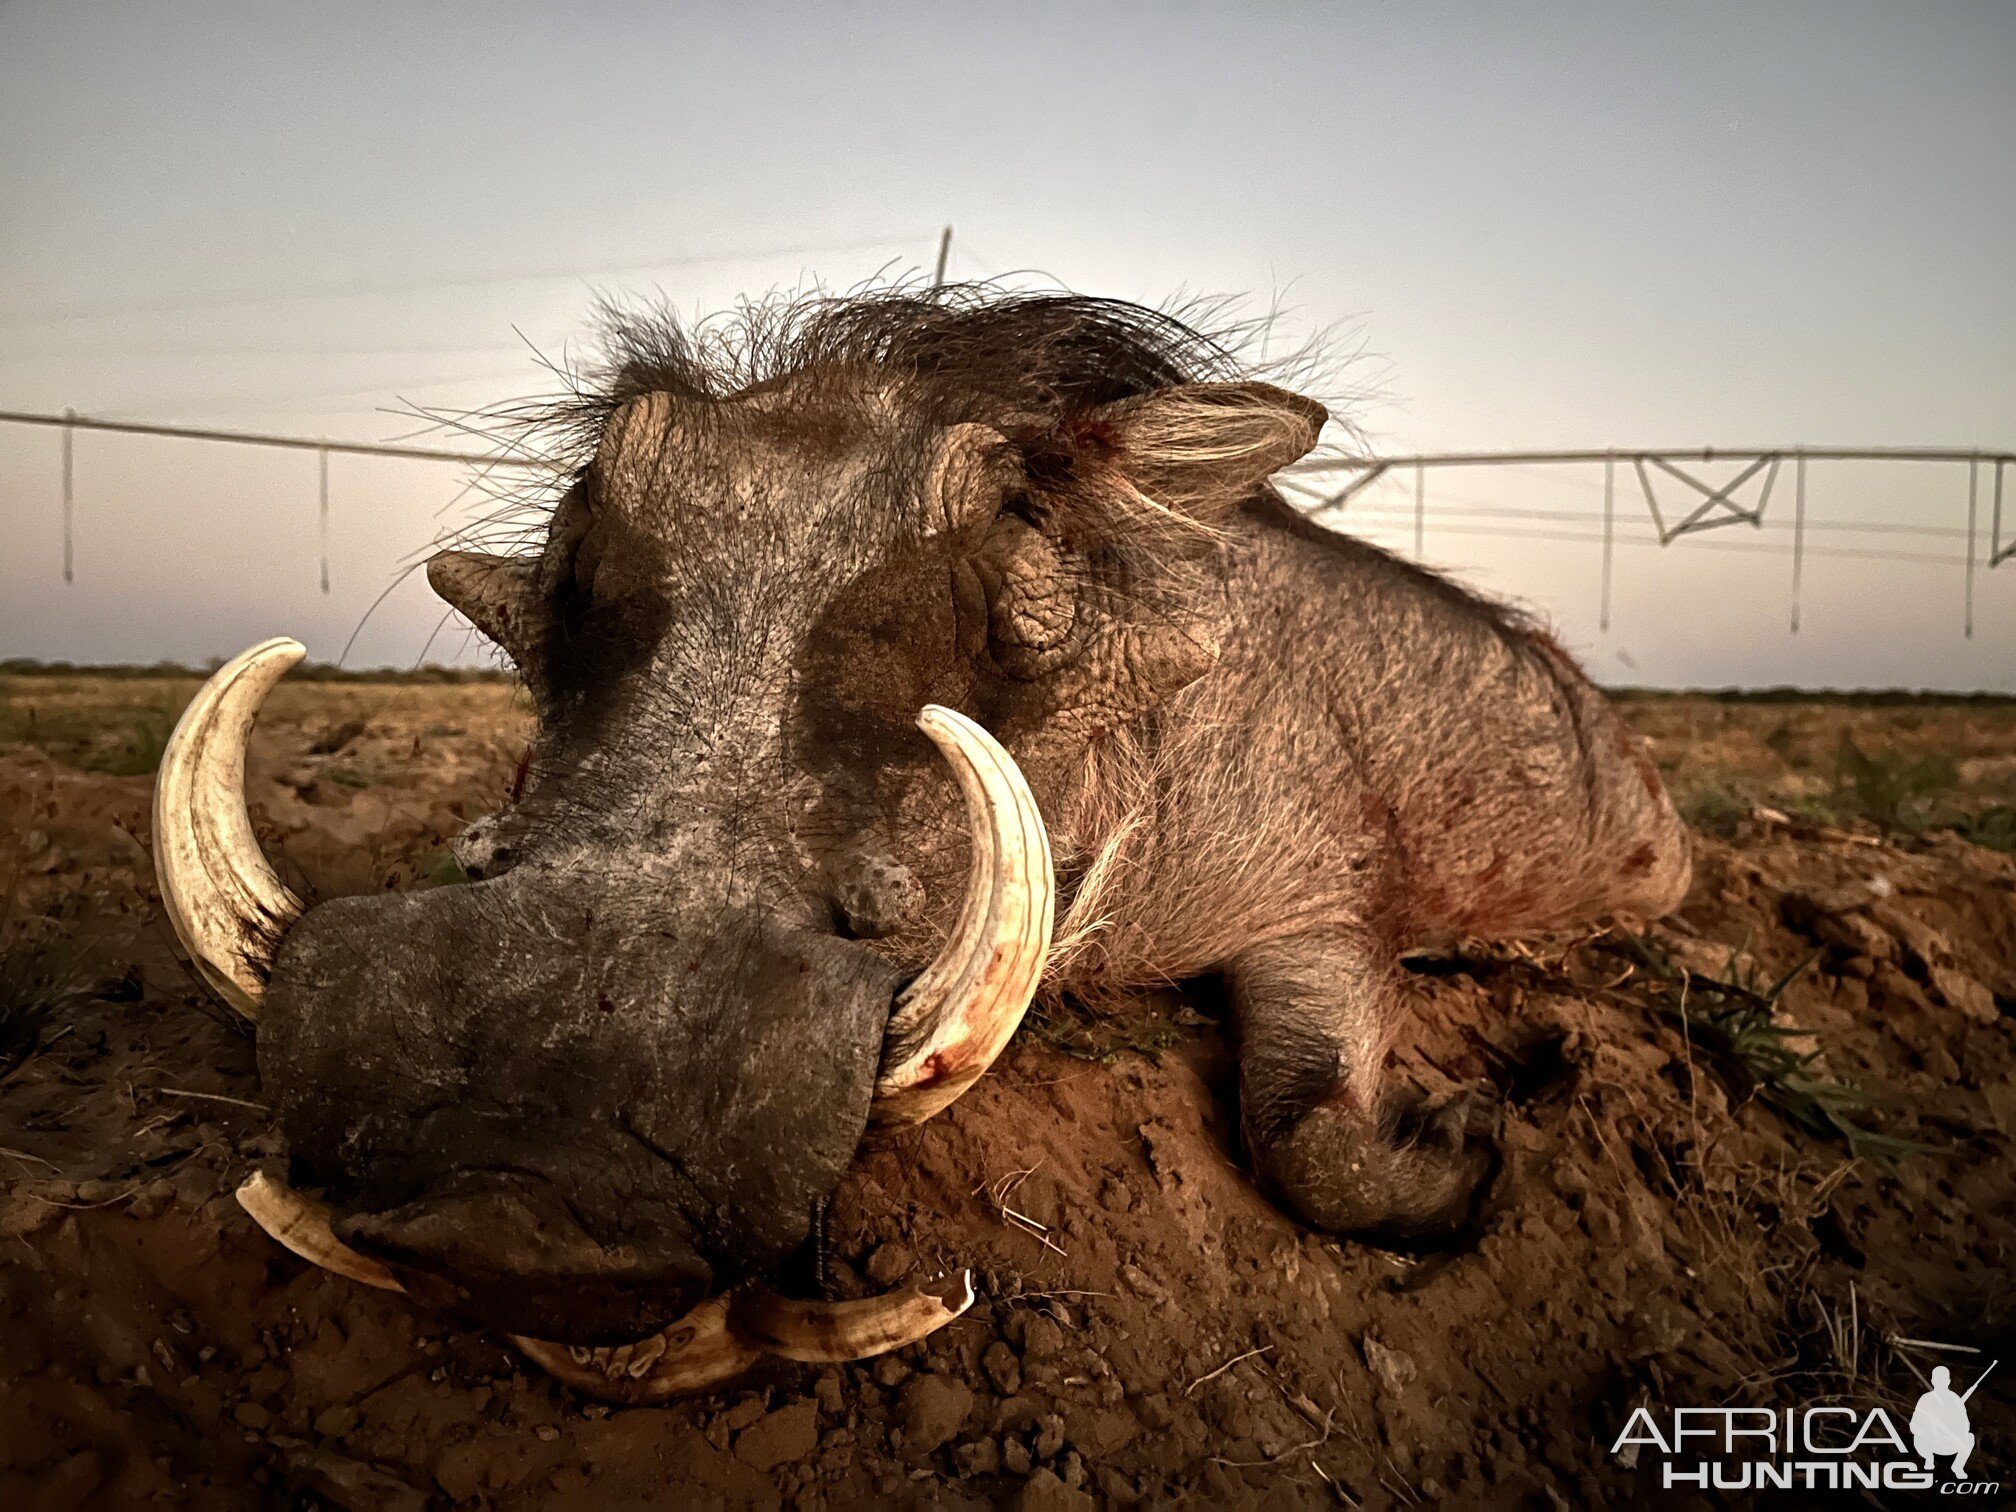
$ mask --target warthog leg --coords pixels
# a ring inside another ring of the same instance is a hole
[[[1384,1060],[1402,1011],[1397,961],[1373,940],[1323,933],[1271,942],[1240,955],[1226,971],[1240,1034],[1241,1112],[1248,1150],[1260,1173],[1294,1212],[1318,1228],[1400,1247],[1432,1245],[1455,1237],[1472,1224],[1499,1162],[1491,1141],[1471,1135],[1468,1096],[1434,1109],[1403,1110],[1383,1092]]]

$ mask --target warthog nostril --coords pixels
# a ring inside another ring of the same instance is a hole
[[[872,854],[853,857],[835,870],[832,880],[832,899],[838,925],[847,937],[864,940],[881,939],[895,935],[916,920],[925,902],[924,890],[907,868],[887,856]]]
[[[457,866],[472,880],[483,880],[500,875],[515,864],[516,857],[512,847],[504,840],[500,816],[492,813],[475,820],[450,842],[449,851]]]

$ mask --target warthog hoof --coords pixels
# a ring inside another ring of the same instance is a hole
[[[1485,1094],[1466,1092],[1433,1107],[1421,1106],[1401,1118],[1396,1132],[1388,1132],[1361,1110],[1339,1101],[1319,1105],[1260,1152],[1260,1170],[1293,1212],[1316,1228],[1398,1249],[1437,1248],[1456,1242],[1475,1230],[1485,1198],[1501,1164],[1495,1141],[1484,1130],[1495,1121],[1495,1103]]]

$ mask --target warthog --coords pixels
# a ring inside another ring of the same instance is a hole
[[[581,450],[537,555],[441,554],[429,566],[435,589],[511,656],[535,699],[539,725],[522,796],[459,843],[472,884],[300,906],[258,855],[241,796],[243,742],[259,700],[301,649],[272,641],[227,666],[190,707],[162,769],[156,821],[164,894],[189,950],[224,995],[259,1018],[259,1066],[299,1175],[326,1190],[335,1217],[262,1177],[246,1204],[303,1253],[510,1332],[550,1365],[634,1399],[720,1378],[764,1349],[811,1359],[892,1347],[970,1301],[964,1283],[848,1306],[793,1305],[755,1285],[799,1247],[872,1121],[913,1121],[946,1106],[1000,1052],[1038,987],[1080,995],[1217,974],[1234,1009],[1245,1152],[1263,1181],[1312,1226],[1404,1246],[1434,1241],[1468,1223],[1496,1157],[1461,1105],[1402,1106],[1381,1069],[1401,1019],[1400,957],[1423,942],[1539,931],[1674,907],[1689,876],[1684,832],[1645,753],[1566,654],[1531,622],[1379,549],[1307,525],[1267,482],[1316,444],[1324,408],[1243,374],[1228,348],[1172,318],[1123,303],[967,289],[797,302],[687,333],[661,317],[616,318],[600,383],[555,417]]]

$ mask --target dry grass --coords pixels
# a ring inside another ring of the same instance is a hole
[[[181,700],[150,684],[133,685],[145,691],[139,699],[106,697],[72,702],[51,702],[24,696],[14,688],[0,682],[0,744],[24,744],[37,747],[59,761],[82,771],[120,777],[150,775],[157,767],[181,706]]]

